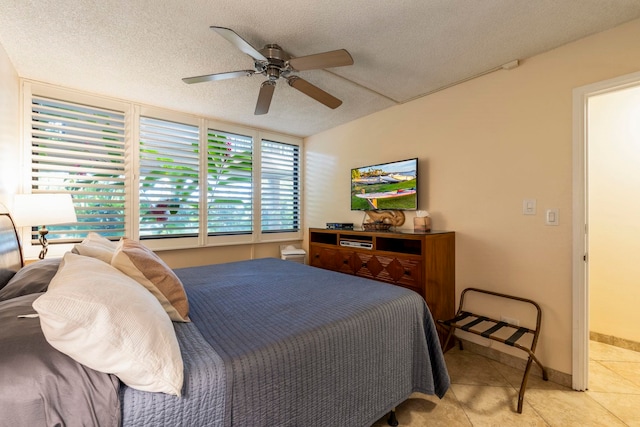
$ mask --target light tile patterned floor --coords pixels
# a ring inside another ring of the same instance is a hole
[[[590,341],[590,352],[589,391],[578,392],[531,375],[525,396],[523,414],[516,413],[518,390],[522,376],[522,372],[479,355],[454,348],[445,355],[452,383],[451,387],[443,399],[416,393],[397,408],[397,416],[401,427],[508,426],[556,426],[560,427],[575,426],[640,426],[640,353],[597,342]],[[374,427],[387,426],[386,417],[374,423]]]

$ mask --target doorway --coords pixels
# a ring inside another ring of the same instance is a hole
[[[618,234],[618,242],[624,242],[624,236],[620,238],[621,231],[614,221],[621,221],[620,215],[625,215],[624,209],[612,210],[605,204],[608,196],[609,201],[631,198],[629,193],[616,193],[629,183],[630,176],[622,172],[623,166],[616,167],[616,173],[609,173],[611,180],[603,182],[601,178],[607,176],[606,170],[603,166],[615,153],[618,161],[630,156],[616,152],[625,148],[621,146],[617,147],[610,139],[613,135],[605,134],[610,147],[604,147],[596,142],[596,138],[602,138],[603,129],[602,124],[615,125],[615,121],[600,115],[596,120],[592,114],[606,110],[608,104],[616,100],[623,92],[640,90],[640,72],[574,89],[573,205],[573,389],[584,390],[588,387],[588,355],[590,323],[590,279],[600,280],[602,272],[591,268],[590,257],[599,253],[592,244],[601,244],[603,238],[610,238],[609,244]],[[606,301],[593,312],[599,316],[593,318],[594,326],[610,331],[623,320],[603,323],[600,317],[617,300],[615,295],[619,288],[611,288],[603,294],[598,283],[597,292],[598,302],[605,296]],[[590,188],[590,179],[592,171],[594,180]],[[594,229],[590,230],[590,220],[593,221]],[[598,204],[591,205],[590,197]],[[598,257],[599,269],[603,264]],[[588,144],[593,137],[592,146]],[[603,185],[607,190],[603,193]],[[607,223],[607,213],[610,217]]]

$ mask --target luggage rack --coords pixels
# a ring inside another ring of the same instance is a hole
[[[522,413],[524,395],[532,363],[534,362],[542,369],[542,377],[546,382],[548,378],[547,371],[534,354],[539,336],[541,321],[541,308],[536,302],[523,298],[475,288],[467,288],[462,291],[458,310],[454,318],[446,320],[438,320],[438,323],[447,327],[449,331],[443,348],[446,349],[451,339],[455,338],[454,331],[458,329],[514,347],[526,352],[529,355],[518,396],[517,412]],[[534,329],[512,325],[502,320],[498,320],[465,310],[464,302],[467,292],[475,292],[508,299],[519,301],[533,305],[537,312],[536,325]],[[509,337],[505,338],[495,335],[504,328],[515,330]],[[517,342],[525,336],[531,336],[531,346],[523,345]],[[471,329],[484,322],[489,323],[490,327],[483,330]],[[462,349],[462,342],[458,339],[460,349]]]

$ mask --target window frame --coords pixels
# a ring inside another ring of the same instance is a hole
[[[232,245],[240,245],[297,240],[302,240],[303,236],[303,150],[303,139],[284,134],[221,121],[211,118],[88,93],[29,80],[21,79],[21,157],[21,193],[31,193],[31,102],[34,95],[125,112],[125,227],[124,236],[136,240],[140,238],[139,218],[140,150],[140,118],[145,117],[198,126],[200,147],[206,147],[208,129],[249,136],[253,139],[252,174],[253,195],[252,200],[253,222],[252,232],[244,234],[207,235],[207,192],[200,191],[199,216],[205,219],[200,221],[198,237],[164,237],[145,239],[145,245],[154,250],[169,250]],[[261,143],[262,139],[298,146],[300,155],[299,187],[300,219],[300,230],[293,232],[261,232]],[[31,242],[31,230],[25,226],[21,233],[26,258],[36,257],[40,246]],[[74,243],[58,243],[52,241],[49,247],[49,256],[59,256],[71,249]],[[206,182],[207,159],[206,150],[201,148],[199,162],[200,172],[200,182]]]
[[[253,206],[255,202],[254,176],[255,168],[254,156],[256,151],[255,138],[251,135],[225,131],[218,128],[207,127],[206,150],[207,171],[205,175],[207,180],[207,188],[209,184],[209,178],[216,179],[223,184],[215,189],[225,194],[226,185],[229,184],[229,199],[239,201],[249,198],[244,195],[245,191],[250,190],[251,206],[241,205],[239,211],[249,212],[250,220],[243,220],[243,226],[250,229],[227,232],[222,231],[218,232],[209,230],[209,226],[225,226],[224,221],[220,222],[209,217],[209,211],[218,210],[225,215],[230,210],[238,210],[235,205],[227,206],[217,205],[209,200],[215,195],[207,193],[207,234],[213,236],[252,234],[255,230],[255,218]],[[219,146],[214,150],[219,166],[218,170],[220,174],[215,178],[208,173],[213,164],[209,164],[209,150],[218,144],[210,145],[210,134],[225,134],[231,138],[224,137],[225,145],[233,139],[238,143],[232,143],[226,150]],[[237,161],[233,160],[227,164],[225,157],[230,152],[242,152],[241,160]],[[237,166],[246,167],[248,162],[250,166],[250,172],[236,170]],[[233,184],[244,183],[249,178],[249,186]],[[225,178],[236,178],[228,180],[219,178],[224,177],[225,173],[230,176]],[[249,162],[245,161],[248,151],[250,158]]]
[[[202,136],[201,132],[202,120],[194,116],[170,111],[159,108],[135,105],[132,123],[133,127],[133,137],[127,142],[131,147],[127,146],[128,151],[132,153],[132,163],[133,177],[130,170],[128,176],[132,181],[130,201],[133,205],[131,210],[133,218],[126,218],[130,221],[131,239],[140,240],[140,229],[139,225],[140,213],[140,196],[139,192],[140,180],[140,117],[146,117],[164,121],[180,123],[195,126],[199,128],[199,145],[202,146]],[[165,237],[144,239],[144,244],[153,250],[193,248],[201,245],[202,221],[199,221],[199,231],[198,236],[172,237]],[[202,206],[203,196],[200,192],[199,215],[202,216]],[[202,159],[200,156],[199,169],[202,170]]]
[[[272,241],[268,235],[281,236],[289,236],[289,239],[295,239],[297,236],[302,234],[303,226],[303,167],[304,164],[303,149],[302,145],[297,143],[295,138],[288,137],[267,132],[261,132],[259,141],[260,145],[265,141],[273,142],[298,146],[298,203],[299,204],[298,217],[299,229],[296,231],[274,231],[262,232],[262,215],[261,217],[262,208],[261,204],[262,200],[262,192],[259,193],[258,202],[260,205],[260,213],[257,233],[264,238],[264,241]],[[262,152],[260,152],[260,165],[262,165]],[[261,175],[259,178],[261,182]]]
[[[198,188],[198,195],[197,200],[198,208],[193,212],[198,214],[198,226],[194,228],[190,235],[175,235],[176,238],[185,239],[196,237],[200,234],[200,206],[202,199],[200,192],[202,184],[200,180],[201,176],[200,171],[201,167],[200,138],[200,128],[197,124],[191,123],[185,123],[187,120],[168,120],[141,114],[136,122],[139,126],[137,129],[141,134],[143,129],[142,122],[147,120],[158,123],[154,124],[167,124],[167,128],[162,129],[149,122],[147,126],[155,131],[161,131],[169,128],[176,129],[175,125],[183,126],[192,128],[197,134],[190,142],[188,149],[183,145],[178,144],[173,149],[152,136],[150,140],[150,147],[155,147],[159,150],[161,158],[169,156],[161,151],[168,148],[178,154],[178,158],[183,160],[176,163],[168,162],[162,162],[154,167],[160,168],[163,178],[168,175],[164,175],[171,170],[165,167],[169,164],[181,166],[189,165],[189,167],[194,168],[197,173],[197,177],[193,174],[196,180],[196,185]],[[142,197],[143,192],[141,187],[143,179],[143,173],[140,166],[144,163],[143,157],[147,157],[147,167],[150,167],[149,155],[143,155],[142,150],[142,136],[136,140],[138,145],[137,155],[138,161],[137,174],[138,184],[136,193],[138,197],[138,221],[135,223],[138,224],[137,231],[139,235],[139,240],[149,241],[153,239],[166,239],[166,235],[158,235],[154,233],[145,233],[148,228],[144,228],[142,223],[143,213],[141,207],[142,203],[147,203]],[[171,135],[164,133],[155,133],[154,136],[159,136],[160,139],[173,137],[175,134]],[[190,135],[184,135],[184,129],[177,132],[188,139]],[[197,145],[197,153],[192,152],[193,144]],[[153,163],[158,163],[158,156],[157,156]],[[171,179],[170,183],[175,184],[176,180]],[[181,174],[178,176],[183,179],[185,175]],[[168,217],[167,224],[172,222]],[[154,184],[154,190],[158,190]],[[182,198],[181,203],[186,201]]]
[[[119,239],[125,232],[126,165],[125,134],[125,119],[124,112],[33,94],[29,107],[30,138],[29,153],[31,157],[30,167],[31,191],[41,194],[64,192],[72,192],[78,220],[71,227],[54,225],[49,228],[48,239],[62,243],[83,238],[91,230]],[[70,234],[66,239],[58,237],[58,233]],[[31,241],[37,241],[36,232]]]

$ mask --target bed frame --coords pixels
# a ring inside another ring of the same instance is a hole
[[[15,225],[10,215],[11,214],[0,212],[0,271],[4,271],[8,270],[12,272],[16,272],[23,267],[24,263],[20,241]]]

